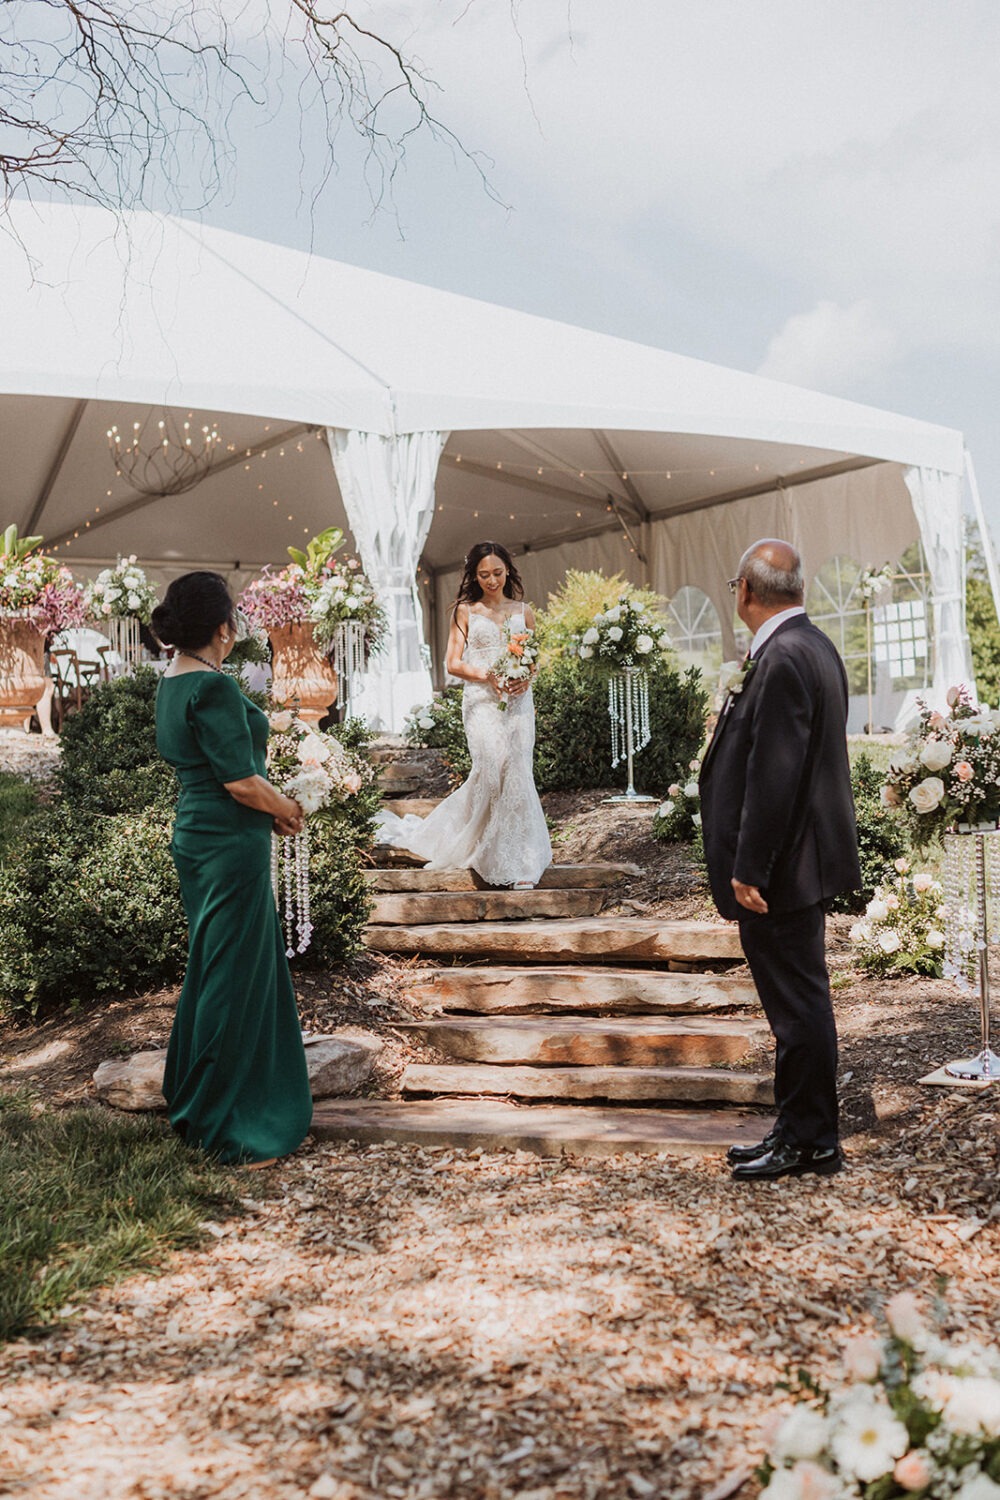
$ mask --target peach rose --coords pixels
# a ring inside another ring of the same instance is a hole
[[[961,761],[955,764],[954,771],[956,776],[964,783],[970,781],[974,775],[973,767],[966,761]]]
[[[918,1492],[927,1487],[932,1477],[930,1465],[926,1454],[919,1450],[910,1450],[897,1461],[893,1470],[893,1478],[903,1489],[912,1492]]]

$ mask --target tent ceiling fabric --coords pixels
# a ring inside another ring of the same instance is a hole
[[[325,434],[329,428],[395,441],[409,434],[447,433],[422,562],[431,575],[422,594],[438,625],[454,568],[474,539],[492,536],[531,558],[525,575],[548,579],[576,559],[597,557],[664,588],[676,572],[664,548],[690,556],[693,537],[709,535],[730,553],[753,518],[795,516],[786,496],[820,486],[813,512],[829,545],[858,526],[832,524],[823,504],[871,506],[873,490],[847,476],[882,472],[875,489],[894,494],[892,535],[911,526],[912,507],[898,507],[902,468],[953,477],[963,474],[963,437],[955,431],[163,215],[112,216],[97,208],[13,203],[10,234],[0,237],[3,337],[0,343],[0,496],[4,520],[41,534],[83,572],[132,551],[162,577],[205,563],[233,570],[238,580],[331,523],[349,527]],[[114,473],[105,434],[165,409],[218,426],[222,442],[211,475],[188,494],[148,501]],[[935,483],[954,505],[959,484]]]

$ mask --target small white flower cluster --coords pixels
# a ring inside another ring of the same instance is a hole
[[[868,569],[862,572],[856,587],[857,594],[865,603],[869,602],[891,584],[895,570],[892,564],[887,562],[879,569]]]
[[[908,818],[922,846],[957,822],[996,824],[1000,809],[1000,709],[975,708],[965,687],[948,690],[948,716],[922,708],[919,728],[909,737],[907,745],[892,759],[881,795],[884,806],[901,811]]]
[[[902,857],[894,862],[896,877],[877,887],[862,919],[850,928],[850,940],[859,948],[859,964],[869,972],[887,976],[914,973],[937,977],[941,974],[945,942],[943,923],[945,915],[941,883],[926,871],[911,872],[909,862]]]
[[[869,1492],[866,1486],[881,1483],[878,1494],[931,1494],[938,1500],[1000,1500],[1000,1484],[993,1478],[1000,1439],[1000,1353],[976,1345],[948,1346],[927,1330],[914,1297],[905,1291],[888,1300],[886,1314],[891,1332],[884,1344],[872,1336],[851,1340],[845,1351],[845,1371],[851,1383],[832,1393],[812,1394],[812,1404],[798,1406],[779,1426],[766,1465],[768,1481],[759,1500],[844,1500]]]
[[[595,615],[592,624],[581,636],[577,649],[581,660],[596,659],[603,664],[619,669],[628,666],[640,666],[647,662],[656,650],[667,651],[671,646],[670,638],[653,612],[639,599],[623,594],[615,604]]]
[[[698,777],[701,764],[700,758],[694,758],[689,764],[690,777],[685,784],[675,783],[668,786],[667,797],[659,806],[654,814],[652,831],[654,838],[664,842],[691,842],[702,823]]]
[[[143,624],[148,624],[157,601],[155,588],[149,583],[134,554],[124,559],[119,557],[114,568],[102,570],[95,579],[85,585],[85,597],[89,612],[95,619],[137,617]]]

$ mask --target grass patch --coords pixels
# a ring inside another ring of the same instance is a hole
[[[0,771],[0,862],[6,857],[7,852],[16,841],[24,824],[37,809],[39,805],[36,793],[28,783],[13,773]]]
[[[132,1274],[158,1268],[172,1249],[195,1245],[205,1236],[200,1224],[207,1218],[235,1212],[239,1201],[235,1177],[188,1148],[161,1120],[124,1118],[93,1108],[41,1113],[25,1091],[0,1091],[0,1340],[37,1332],[58,1319],[61,1309],[92,1290]]]

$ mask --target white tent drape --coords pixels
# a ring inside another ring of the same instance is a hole
[[[398,733],[410,708],[429,699],[432,689],[416,582],[418,565],[434,513],[435,482],[439,458],[448,434],[437,431],[423,431],[388,437],[370,432],[329,428],[327,432],[337,480],[362,563],[389,618],[385,649],[374,658],[357,708],[375,727]]]
[[[935,658],[931,695],[936,707],[943,709],[948,688],[964,682],[975,692],[973,671],[965,627],[965,568],[961,497],[961,475],[923,467],[909,467],[903,472],[920,529],[931,578],[934,621]]]

